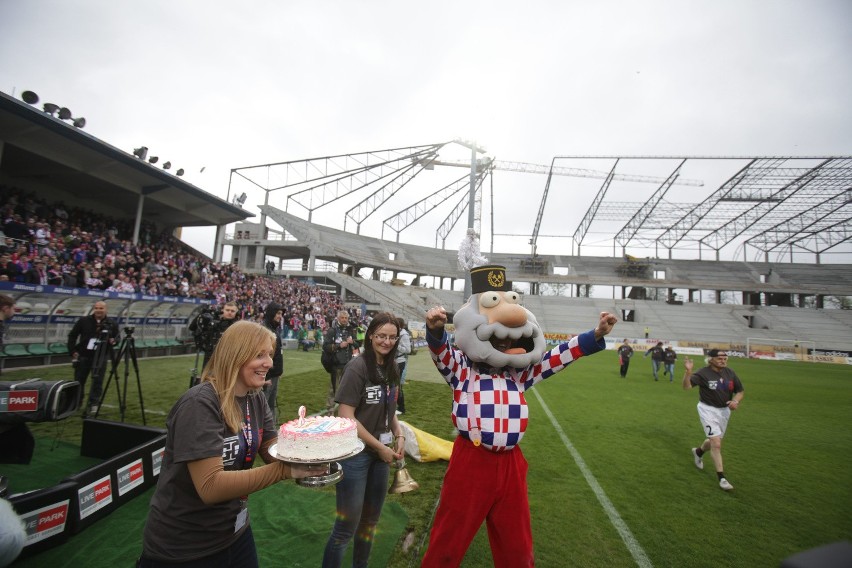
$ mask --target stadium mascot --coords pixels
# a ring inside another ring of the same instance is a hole
[[[444,329],[449,317],[443,307],[432,308],[426,313],[427,341],[434,364],[453,390],[452,421],[458,431],[445,477],[428,548],[421,566],[430,567],[459,566],[472,539],[485,519],[495,567],[517,567],[534,566],[533,548],[526,476],[527,464],[519,446],[527,426],[528,414],[525,393],[541,381],[550,377],[581,357],[605,349],[603,337],[611,331],[617,320],[611,313],[602,312],[595,328],[547,350],[543,332],[533,314],[519,304],[519,294],[513,291],[502,266],[491,265],[470,268],[472,296],[453,316],[455,347]]]

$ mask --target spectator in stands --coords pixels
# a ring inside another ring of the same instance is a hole
[[[85,393],[85,386],[90,372],[92,376],[92,382],[87,403],[84,407],[84,413],[97,413],[101,393],[103,376],[112,350],[119,336],[119,327],[112,319],[107,316],[107,304],[103,301],[99,301],[94,304],[91,314],[80,318],[69,332],[67,346],[74,368],[74,379],[81,384],[80,390],[81,404]]]
[[[268,452],[277,439],[276,423],[264,397],[257,395],[271,366],[275,340],[271,331],[256,323],[240,320],[223,334],[202,374],[201,383],[189,389],[174,406],[168,416],[165,452],[158,483],[151,501],[143,535],[143,552],[136,566],[143,568],[170,566],[186,563],[196,566],[258,566],[257,552],[248,516],[247,496],[285,479],[296,479],[320,474],[327,466],[290,464],[276,460]],[[266,464],[261,467],[252,467],[258,454]]]
[[[48,277],[44,262],[41,260],[36,260],[31,268],[27,272],[25,276],[25,282],[29,284],[46,285],[48,284]]]
[[[397,353],[396,362],[400,372],[400,380],[397,398],[397,414],[405,414],[405,405],[403,389],[406,375],[408,358],[412,351],[411,336],[407,328],[407,324],[403,318],[397,318],[397,325],[399,329],[399,336],[397,344]]]
[[[16,281],[19,274],[19,268],[11,259],[9,253],[5,253],[0,256],[0,275],[6,275],[9,281]]]
[[[275,334],[275,343],[272,358],[272,367],[268,370],[263,388],[268,404],[268,405],[277,424],[277,398],[278,386],[280,378],[283,373],[283,363],[282,344],[280,334],[280,328],[283,312],[279,303],[271,302],[266,307],[264,314],[264,325]]]
[[[700,388],[699,395],[698,412],[703,431],[706,437],[700,446],[692,449],[694,464],[699,469],[703,469],[703,454],[709,450],[714,463],[720,487],[727,492],[733,489],[724,472],[721,448],[732,410],[737,410],[744,396],[744,388],[737,374],[727,366],[727,352],[712,348],[708,353],[707,366],[693,373],[694,363],[688,356],[685,360],[685,372],[682,383],[684,390],[689,390],[696,386]]]
[[[645,326],[644,331],[644,335],[645,339],[649,338],[650,331],[650,327],[649,326]]]
[[[657,344],[647,350],[643,356],[647,358],[651,354],[652,369],[654,380],[658,382],[658,372],[660,367],[663,366],[663,361],[664,357],[663,355],[664,351],[662,342],[657,342]]]
[[[335,402],[335,394],[339,380],[343,373],[343,369],[352,358],[354,350],[359,348],[361,344],[356,338],[356,327],[350,323],[350,317],[348,311],[341,309],[331,327],[325,335],[323,346],[323,350],[333,355],[333,369],[330,373],[330,388],[327,400],[327,409],[332,412]]]
[[[85,280],[86,287],[90,289],[105,289],[103,280],[101,279],[99,270],[93,270],[90,274]]]
[[[48,271],[48,284],[54,286],[61,286],[63,283],[63,275],[61,267],[58,261],[52,262]]]
[[[625,338],[623,344],[618,348],[617,352],[619,357],[620,371],[620,375],[622,378],[626,378],[629,367],[630,361],[634,353],[633,349],[630,345],[629,339]]]
[[[666,345],[663,355],[663,360],[665,368],[665,373],[669,375],[670,382],[673,382],[673,378],[675,366],[677,355],[673,349],[671,345]]]

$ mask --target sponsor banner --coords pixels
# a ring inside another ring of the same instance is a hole
[[[81,520],[87,517],[113,502],[113,492],[111,480],[109,475],[108,475],[78,490],[78,496],[80,515]]]
[[[215,304],[215,300],[169,296],[161,296],[133,293],[116,292],[65,287],[59,286],[28,284],[16,282],[0,282],[0,291],[9,291],[32,292],[48,294],[67,295],[105,299],[116,299],[145,300],[162,302],[209,305]]]
[[[151,453],[152,463],[152,472],[155,477],[159,475],[162,465],[165,449],[165,447],[162,447],[157,450]]]
[[[727,349],[723,349],[727,354],[729,358],[748,358],[747,354],[746,354],[745,350]],[[719,348],[720,350],[723,348]]]
[[[559,333],[545,332],[543,335],[547,343],[562,343],[570,340],[576,334],[564,333]]]
[[[141,458],[140,458],[118,469],[116,473],[117,479],[118,495],[122,496],[134,488],[144,484],[144,478],[143,463]]]
[[[777,360],[784,360],[789,361],[800,360],[800,357],[793,353],[783,352],[776,352],[774,358]]]
[[[749,357],[759,359],[773,360],[776,358],[774,352],[762,351],[749,351]]]
[[[25,528],[26,536],[26,541],[25,546],[29,546],[63,532],[66,526],[70,501],[66,499],[23,514],[21,518]]]
[[[704,350],[700,348],[690,347],[682,347],[673,345],[673,348],[678,355],[691,355],[700,357],[704,356]]]
[[[847,358],[852,357],[852,352],[848,351],[836,350],[832,350],[808,349],[808,354],[816,356],[825,356],[832,357]]]
[[[8,391],[0,392],[0,412],[36,412],[39,408],[38,402],[39,394],[39,390],[19,390],[17,391]]]
[[[846,357],[828,356],[820,356],[812,355],[807,357],[807,360],[814,362],[828,363],[843,364],[847,364],[850,358]]]
[[[74,324],[81,318],[73,316],[55,315],[54,316],[30,314],[15,314],[11,321],[16,325],[38,324],[39,325],[52,324],[56,325],[63,324]],[[138,326],[149,325],[185,325],[189,322],[189,318],[185,317],[155,318],[123,318],[117,319],[111,318],[119,325],[134,325]]]

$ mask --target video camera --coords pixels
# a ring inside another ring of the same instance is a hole
[[[80,405],[81,395],[81,384],[76,381],[45,381],[38,378],[17,382],[0,382],[0,446],[4,449],[0,454],[0,463],[12,463],[27,464],[31,462],[34,446],[34,439],[25,422],[57,421],[67,418],[75,413]]]
[[[197,349],[207,352],[211,351],[215,346],[216,336],[215,332],[220,316],[219,312],[213,307],[207,305],[196,317],[193,323],[194,324],[193,337]]]
[[[79,382],[66,380],[54,381],[46,381],[37,378],[16,382],[0,382],[0,424],[13,424],[23,422],[35,422],[56,421],[64,419],[75,413],[79,406],[81,388]]]

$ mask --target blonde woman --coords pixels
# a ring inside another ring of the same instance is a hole
[[[175,404],[168,417],[165,453],[156,491],[152,499],[143,537],[143,553],[137,566],[144,567],[172,566],[176,563],[195,566],[258,566],[258,561],[247,510],[248,495],[284,479],[296,479],[321,473],[320,467],[289,465],[271,458],[268,451],[276,439],[276,428],[267,402],[261,391],[272,364],[275,342],[274,333],[253,321],[237,321],[224,332],[203,372],[200,383],[187,391]],[[253,467],[257,454],[268,465]]]

